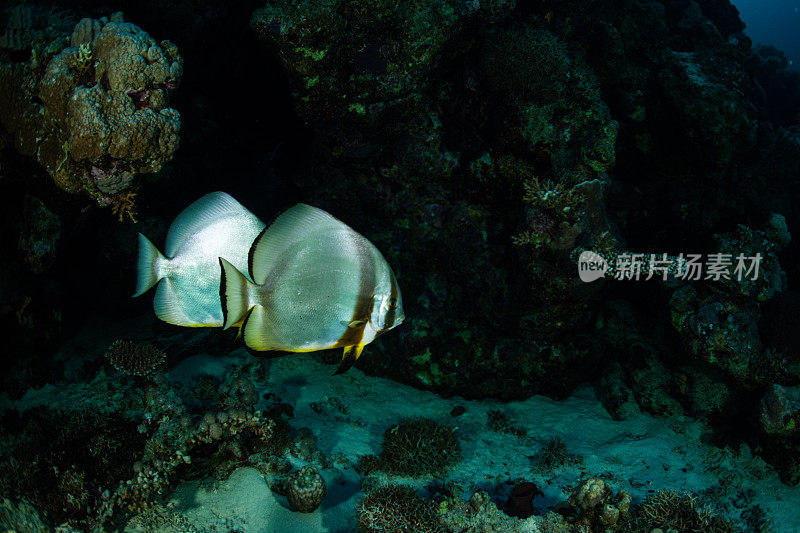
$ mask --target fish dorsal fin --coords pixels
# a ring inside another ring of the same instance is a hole
[[[213,222],[217,220],[250,212],[231,196],[225,192],[217,191],[201,197],[186,208],[175,218],[168,231],[166,239],[165,252],[167,257],[172,258],[187,240]]]
[[[249,271],[251,278],[258,284],[263,284],[280,259],[282,253],[294,244],[301,241],[313,233],[330,229],[350,228],[342,222],[323,210],[306,204],[301,203],[290,208],[277,217],[275,221],[261,232],[252,245],[249,256]]]

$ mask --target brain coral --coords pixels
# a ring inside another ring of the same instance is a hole
[[[158,172],[171,158],[179,144],[180,114],[169,106],[169,94],[176,88],[182,75],[182,60],[175,45],[167,40],[158,42],[136,25],[122,21],[120,14],[114,14],[111,19],[83,19],[76,25],[72,35],[33,50],[27,63],[0,63],[0,88],[11,97],[0,103],[0,120],[15,137],[15,146],[22,154],[35,156],[61,189],[75,193],[86,193],[102,205],[108,205],[132,185],[135,174]]]

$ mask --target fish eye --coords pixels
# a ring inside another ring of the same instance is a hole
[[[397,298],[390,298],[387,304],[387,307],[390,309],[395,309],[397,306]]]

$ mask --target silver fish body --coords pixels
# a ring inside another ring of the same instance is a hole
[[[139,253],[137,293],[133,296],[141,295],[157,283],[154,305],[155,313],[160,319],[172,324],[191,327],[222,326],[224,318],[219,298],[221,276],[219,266],[220,257],[241,268],[246,268],[250,246],[266,225],[229,195],[222,192],[213,192],[199,199],[184,210],[171,225],[167,235],[164,255],[143,235],[139,234]]]
[[[244,342],[255,350],[276,350],[302,352],[338,347],[345,348],[344,361],[350,364],[358,358],[362,349],[378,335],[399,325],[404,319],[401,294],[392,270],[381,253],[372,243],[342,222],[320,209],[300,203],[284,213],[254,241],[250,254],[249,269],[252,283],[228,261],[222,260],[223,280],[222,300],[226,317],[225,328],[241,321]]]

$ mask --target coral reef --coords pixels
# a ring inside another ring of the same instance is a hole
[[[579,456],[569,452],[562,438],[555,437],[548,440],[543,447],[539,455],[537,462],[539,468],[546,472],[553,470],[567,464],[579,464],[583,459]]]
[[[512,22],[515,1],[467,2],[447,0],[428,4],[371,2],[359,4],[343,0],[320,4],[279,0],[253,13],[251,27],[274,48],[291,80],[299,114],[316,130],[315,171],[299,183],[315,201],[353,220],[379,246],[402,280],[412,319],[404,331],[384,341],[384,353],[359,361],[367,370],[440,391],[472,397],[495,396],[518,398],[537,392],[561,395],[593,368],[592,359],[599,355],[585,338],[568,334],[584,323],[599,285],[583,284],[573,276],[572,256],[579,248],[612,249],[619,247],[603,210],[618,128],[600,97],[595,77],[560,37],[534,17]],[[390,364],[399,356],[408,359],[409,365]]]
[[[157,172],[173,155],[178,146],[180,123],[179,113],[169,106],[169,95],[177,86],[182,75],[182,60],[175,45],[166,40],[157,42],[138,26],[122,21],[122,14],[116,13],[108,19],[84,19],[77,24],[70,38],[57,39],[45,44],[33,43],[30,61],[24,62],[0,61],[0,88],[7,97],[0,106],[0,121],[13,138],[13,145],[21,154],[34,157],[52,177],[56,185],[67,192],[88,194],[100,205],[110,205],[133,186],[135,175]]]
[[[595,323],[616,363],[609,364],[597,388],[612,415],[622,420],[640,408],[664,417],[687,411],[714,424],[717,431],[740,433],[758,429],[749,422],[745,431],[733,411],[755,412],[754,401],[775,384],[795,385],[798,367],[789,332],[787,311],[786,276],[777,259],[796,258],[789,230],[797,208],[788,200],[796,195],[797,155],[797,82],[779,53],[764,47],[752,48],[734,9],[725,2],[623,2],[598,2],[582,10],[575,5],[550,3],[532,8],[549,32],[568,43],[571,56],[580,56],[595,74],[602,97],[618,125],[605,207],[630,249],[643,248],[647,251],[721,254],[731,258],[733,272],[737,255],[763,257],[758,277],[725,278],[658,287],[639,284],[637,295],[623,287],[615,291],[634,307],[623,316],[606,304]],[[530,220],[535,230],[521,240],[539,248],[562,237],[554,220],[539,213]],[[662,329],[665,315],[679,335],[682,345],[676,349]],[[668,313],[664,313],[665,292],[670,296]],[[796,269],[791,264],[786,269],[789,278]]]
[[[437,509],[440,520],[445,527],[447,531],[457,531],[461,530],[474,531],[513,531],[516,520],[505,515],[496,505],[485,491],[474,492],[466,502],[458,498],[450,498],[440,503]]]
[[[252,381],[247,376],[231,374],[229,382],[224,383],[220,388],[220,397],[217,403],[222,410],[239,409],[247,411],[252,411],[258,401],[258,395]]]
[[[324,499],[327,493],[327,486],[325,481],[316,468],[312,466],[306,466],[289,476],[287,480],[287,485],[286,496],[291,506],[296,510],[300,512],[307,513],[315,511],[320,505]]]
[[[799,363],[791,354],[765,353],[758,330],[761,304],[785,289],[786,284],[785,275],[778,264],[777,253],[790,239],[783,216],[772,214],[767,231],[754,230],[740,225],[735,232],[716,236],[720,257],[725,258],[733,265],[738,265],[735,258],[739,254],[744,257],[760,257],[759,273],[739,271],[712,281],[714,288],[685,284],[674,292],[670,301],[673,324],[682,337],[689,352],[741,380],[749,380],[762,383],[785,379]]]
[[[24,218],[20,233],[19,248],[23,256],[26,267],[35,273],[42,273],[51,267],[56,257],[56,246],[62,230],[61,219],[54,213],[39,199],[30,195],[25,196]]]
[[[85,429],[64,428],[100,455],[87,458],[87,447],[44,435],[52,451],[44,452],[31,423],[38,415],[30,410],[10,426],[24,429],[22,435],[1,439],[0,496],[33,501],[47,521],[85,530],[125,524],[130,531],[207,531],[196,513],[207,512],[208,501],[185,496],[225,491],[229,481],[245,470],[258,485],[252,501],[269,501],[288,521],[314,518],[294,515],[288,508],[315,512],[318,520],[334,520],[351,530],[357,522],[362,531],[474,531],[564,533],[646,532],[679,523],[676,515],[656,525],[639,518],[638,506],[627,497],[628,490],[640,499],[648,493],[649,479],[659,479],[663,459],[665,472],[690,463],[665,458],[673,444],[686,442],[677,434],[654,461],[619,457],[639,448],[628,432],[641,426],[641,419],[625,425],[609,450],[598,450],[581,461],[558,439],[547,440],[538,455],[526,455],[531,436],[491,430],[485,420],[497,420],[500,430],[514,420],[526,426],[537,417],[509,408],[504,418],[491,405],[432,397],[428,412],[447,413],[455,405],[470,404],[459,420],[465,434],[459,444],[453,429],[424,419],[402,420],[386,430],[383,454],[369,473],[352,471],[356,450],[324,452],[335,442],[351,443],[375,431],[361,421],[390,409],[402,414],[403,406],[352,402],[352,398],[371,399],[391,391],[412,389],[376,378],[355,392],[333,394],[341,385],[335,378],[325,382],[329,369],[311,356],[303,362],[282,359],[266,369],[264,362],[238,350],[222,357],[196,355],[146,382],[96,366],[97,376],[88,383],[74,384],[60,391],[52,386],[34,394],[38,405],[69,406],[77,411],[51,412],[53,417],[85,417],[84,405],[102,404],[107,411],[96,415]],[[699,501],[735,502],[735,509],[747,509],[754,523],[764,522],[753,502],[752,479],[745,473],[731,470],[719,474],[720,483],[730,483],[728,498],[722,498],[723,487],[712,487]],[[19,472],[41,491],[55,492],[77,508],[69,518],[42,506],[41,494],[22,493],[15,487]],[[435,474],[422,474],[383,467],[393,453],[397,462],[410,462],[417,470],[455,454],[441,448],[455,443],[468,450],[458,464],[437,465]],[[327,491],[338,501],[360,482],[361,490],[355,516],[333,501],[321,501]],[[609,465],[623,463],[628,472],[643,472],[629,478],[611,470],[596,470],[598,455],[611,456]],[[317,406],[285,403],[275,394],[301,390]],[[281,420],[294,414],[323,423],[311,428],[293,428]],[[216,527],[234,529],[245,519],[224,514],[215,518]],[[542,397],[532,405],[551,406],[559,419],[570,409]],[[711,463],[727,453],[703,444],[702,455]],[[88,467],[102,458],[112,462],[97,475]],[[122,435],[111,452],[99,436]],[[474,447],[477,441],[511,449],[489,451]],[[703,468],[691,468],[701,484],[711,475]],[[115,431],[103,421],[125,421],[125,431]],[[594,398],[580,408],[583,412],[600,411]],[[42,426],[52,433],[60,431],[50,417]],[[338,432],[314,431],[327,420]],[[287,369],[298,377],[317,376],[312,384],[288,376]],[[71,452],[62,459],[51,459],[62,446]],[[228,399],[249,398],[245,404],[225,406]],[[711,515],[695,502],[700,521]],[[585,449],[588,441],[577,438],[569,444]],[[104,362],[102,344],[96,343],[96,358]],[[397,486],[400,477],[411,476],[408,487]],[[611,435],[600,429],[588,442]],[[682,420],[691,435],[699,425]],[[34,454],[42,460],[34,469],[28,453]],[[626,490],[613,491],[610,483],[622,483]],[[263,393],[266,382],[274,386],[275,393]],[[596,429],[608,421],[585,421]],[[16,404],[31,407],[30,399]],[[686,476],[676,471],[673,481]],[[101,427],[100,435],[86,436]],[[647,422],[660,432],[656,421]]]
[[[399,533],[436,533],[444,531],[438,524],[432,503],[420,497],[412,487],[399,485],[382,485],[371,490],[359,501],[357,509],[359,531],[366,533],[372,533],[386,531],[395,531]]]
[[[15,503],[5,497],[0,504],[0,527],[5,531],[15,531],[31,533],[47,533],[51,530],[40,517],[38,511],[27,503],[23,502]]]
[[[417,418],[402,421],[384,432],[382,453],[378,459],[373,456],[362,457],[361,468],[368,471],[378,469],[401,475],[418,476],[441,473],[461,459],[461,448],[454,428],[440,425],[431,419]]]
[[[26,414],[26,432],[9,454],[0,458],[0,469],[5,480],[2,492],[4,497],[21,498],[34,503],[55,524],[68,523],[81,529],[92,523],[90,518],[106,503],[109,492],[130,475],[130,465],[134,463],[147,438],[138,433],[134,421],[122,415],[92,411],[64,412],[42,410]]]
[[[776,435],[791,435],[800,432],[800,387],[793,387],[787,388],[774,384],[761,400],[761,415],[760,419],[762,428],[767,434]]]
[[[150,345],[141,345],[128,340],[119,339],[112,343],[105,356],[114,368],[131,376],[144,377],[151,375],[166,361],[166,355],[162,350]]]
[[[523,520],[511,517],[499,509],[486,491],[476,491],[466,501],[457,497],[449,497],[440,502],[437,507],[437,513],[439,520],[445,531],[454,533],[462,531],[478,532],[487,531],[502,533],[512,533],[516,531],[536,531],[558,533],[570,531],[570,524],[565,518],[556,512],[550,511],[541,516],[532,516]]]
[[[8,351],[21,354],[16,373],[0,369],[9,400],[21,400],[31,385],[51,384],[38,395],[48,399],[68,379],[88,379],[68,395],[77,406],[1,416],[12,432],[0,445],[0,524],[8,528],[95,527],[135,514],[134,528],[191,531],[185,518],[157,501],[182,480],[222,480],[240,466],[253,466],[296,510],[324,512],[326,469],[355,461],[329,446],[322,431],[290,427],[295,410],[327,416],[332,423],[372,429],[359,405],[330,396],[284,401],[265,389],[271,363],[220,371],[214,362],[188,384],[176,384],[159,372],[167,359],[159,349],[121,341],[85,364],[51,357],[55,336],[96,318],[95,298],[62,317],[61,301],[76,301],[90,290],[60,292],[91,266],[112,307],[121,300],[134,251],[131,225],[96,231],[98,215],[167,230],[162,215],[196,190],[227,185],[262,199],[265,214],[281,201],[307,201],[331,210],[368,236],[385,254],[402,284],[408,320],[395,334],[383,336],[357,364],[366,371],[467,402],[472,399],[562,398],[589,381],[613,419],[637,423],[650,415],[665,417],[664,432],[692,416],[699,421],[685,437],[710,457],[684,465],[687,481],[712,471],[719,483],[696,495],[663,490],[636,504],[655,484],[653,471],[624,477],[599,468],[589,446],[546,436],[567,434],[563,425],[549,434],[512,409],[453,406],[424,413],[434,419],[404,419],[385,430],[381,455],[362,455],[356,474],[366,475],[357,519],[363,531],[514,531],[571,532],[732,531],[733,525],[705,505],[727,490],[731,506],[719,511],[766,530],[769,521],[743,476],[769,478],[773,468],[787,485],[800,482],[800,293],[790,290],[800,271],[795,234],[800,220],[800,78],[779,50],[752,45],[728,0],[608,0],[522,3],[514,0],[356,1],[265,0],[249,21],[254,31],[232,41],[212,15],[225,10],[219,2],[140,6],[134,14],[152,34],[173,36],[190,63],[205,65],[179,103],[173,99],[184,63],[174,42],[157,39],[119,15],[92,19],[33,5],[9,7],[0,40],[0,185],[5,208],[3,230],[19,231],[19,239],[4,239],[0,310],[16,332]],[[579,281],[575,259],[586,250],[611,260],[620,253],[701,254],[731,266],[732,277],[713,273],[700,279]],[[456,473],[462,488],[444,487],[457,464],[468,464],[475,445],[464,426],[478,427],[489,440],[515,443],[526,466],[480,478]],[[203,331],[192,346],[171,330],[152,327],[171,364],[202,350],[214,356],[230,352],[229,338]],[[194,181],[153,184],[144,175],[163,172],[177,152],[179,136],[196,144],[174,173]],[[758,275],[735,276],[739,256],[760,258]],[[225,149],[251,136],[250,158]],[[403,475],[416,486],[368,485],[373,479],[394,482]],[[47,356],[35,361],[20,337],[27,337]],[[675,475],[685,451],[675,448],[676,461],[663,464]],[[450,412],[461,430],[434,422]],[[743,455],[739,471],[720,458]],[[248,121],[221,123],[237,113]]]
[[[0,497],[32,501],[51,523],[87,530],[103,528],[110,521],[147,510],[170,488],[180,480],[209,476],[227,477],[238,466],[256,464],[267,471],[270,456],[284,454],[289,438],[278,434],[280,428],[273,419],[257,411],[228,408],[199,415],[188,409],[183,400],[186,394],[149,365],[141,365],[140,356],[152,351],[160,362],[164,352],[126,341],[117,344],[117,357],[130,373],[106,375],[102,370],[91,386],[82,388],[65,403],[67,410],[57,410],[40,407],[27,411],[18,424],[23,430],[10,441],[3,441],[0,452]],[[236,369],[226,381],[232,383],[244,378],[245,369]],[[216,396],[222,397],[227,390],[222,387],[204,404],[214,408]],[[163,517],[167,521],[181,521],[179,516]],[[104,411],[85,407],[102,404]],[[147,381],[134,379],[146,375]],[[160,520],[159,515],[146,520]]]
[[[578,515],[573,522],[589,527],[591,531],[605,531],[617,529],[620,524],[624,523],[631,506],[631,497],[629,493],[621,491],[614,495],[610,487],[602,480],[598,478],[589,478],[580,483],[569,497],[569,503],[578,510]]]
[[[158,531],[164,533],[200,533],[200,530],[192,525],[186,517],[179,514],[173,510],[159,503],[156,503],[140,513],[136,514],[127,524],[126,529],[135,533],[153,531]]]
[[[734,9],[725,2],[626,2],[602,2],[578,14],[564,6],[552,5],[552,31],[583,52],[586,62],[597,74],[603,97],[619,127],[615,148],[616,162],[607,208],[630,247],[721,254],[731,258],[733,273],[737,255],[762,255],[759,276],[710,280],[669,287],[669,319],[682,340],[677,357],[660,331],[662,316],[663,288],[642,287],[641,299],[625,293],[630,303],[639,299],[635,319],[615,322],[629,331],[649,330],[651,334],[628,334],[628,339],[612,339],[611,351],[634,355],[631,361],[608,367],[600,390],[612,415],[623,418],[631,412],[631,399],[653,414],[670,415],[686,409],[729,430],[737,410],[755,411],[752,400],[775,383],[793,384],[798,363],[790,351],[775,349],[776,333],[766,347],[764,332],[775,331],[770,319],[759,318],[786,289],[786,277],[778,261],[791,246],[789,225],[796,210],[787,199],[796,193],[791,176],[797,172],[793,125],[797,120],[797,103],[789,96],[797,93],[793,75],[786,72],[779,55],[767,49],[752,48]],[[646,364],[642,362],[641,346],[647,346]],[[611,324],[606,313],[602,326],[606,331]]]
[[[28,4],[9,6],[6,10],[8,16],[6,26],[0,35],[0,50],[8,50],[16,52],[26,51],[36,44],[48,43],[53,40],[70,31],[74,21],[68,12],[60,11],[54,6],[46,7]]]
[[[680,493],[670,490],[660,490],[643,502],[636,510],[634,514],[630,531],[638,533],[649,533],[658,527],[665,531],[671,530],[684,531],[702,531],[710,533],[732,533],[736,530],[732,523],[716,515],[710,507],[699,504],[696,497],[689,493]]]
[[[774,384],[764,395],[761,401],[759,418],[765,446],[764,455],[767,460],[774,464],[782,480],[787,484],[796,485],[800,480],[800,426],[800,386],[786,387]]]
[[[139,429],[151,435],[145,445],[142,459],[133,464],[134,477],[126,480],[111,494],[100,516],[105,520],[118,508],[136,512],[146,509],[155,498],[161,495],[173,480],[178,470],[192,463],[196,469],[205,462],[207,468],[220,467],[225,474],[231,473],[223,463],[243,464],[256,449],[270,444],[273,433],[274,422],[258,413],[250,414],[239,411],[208,413],[196,425],[192,425],[192,419],[185,414],[179,402],[160,403],[146,418],[146,422]]]

